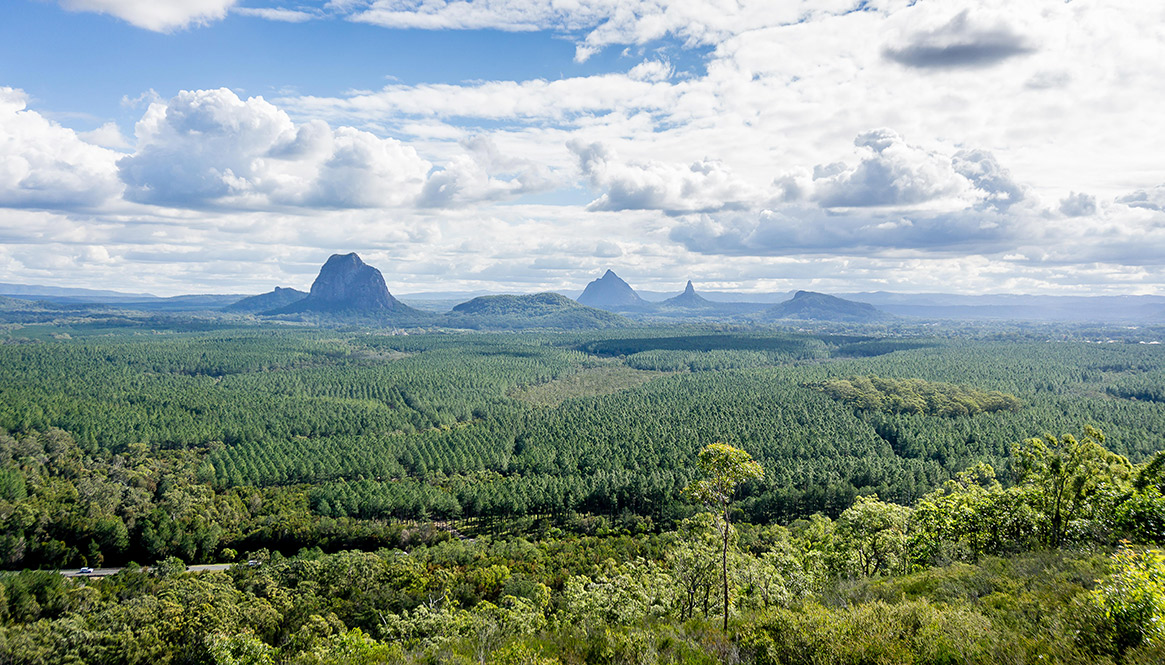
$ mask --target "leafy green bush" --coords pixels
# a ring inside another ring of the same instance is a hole
[[[1091,592],[1089,599],[1100,615],[1099,634],[1117,655],[1143,645],[1157,645],[1165,641],[1165,552],[1153,549],[1142,551],[1122,546],[1113,556],[1113,573]]]

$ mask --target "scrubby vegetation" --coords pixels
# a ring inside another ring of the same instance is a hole
[[[481,535],[469,541],[442,534],[400,549],[325,553],[308,548],[289,558],[264,549],[243,554],[250,560],[221,573],[184,573],[182,560],[168,559],[145,571],[133,564],[111,578],[71,581],[53,572],[27,572],[0,577],[0,657],[6,662],[314,663],[441,662],[538,663],[607,662],[689,663],[950,662],[1159,662],[1165,651],[1160,625],[1165,619],[1165,554],[1125,542],[1111,556],[1096,552],[1122,536],[1152,540],[1115,518],[1136,495],[1150,495],[1160,518],[1164,505],[1150,465],[1134,467],[1095,444],[1057,452],[1037,439],[1016,445],[1016,456],[1049,462],[1074,456],[1093,464],[1089,490],[1079,489],[1068,500],[1077,505],[1056,549],[1045,545],[1057,535],[1057,486],[1076,486],[1081,464],[1034,464],[1016,485],[1003,489],[986,466],[961,474],[911,507],[862,496],[835,520],[819,515],[784,526],[735,525],[700,512],[664,532],[644,532],[636,520],[568,525],[570,534],[553,527],[539,538]],[[731,485],[715,485],[713,503],[720,502]],[[703,465],[713,484],[721,467]],[[745,480],[752,472],[727,476]]]

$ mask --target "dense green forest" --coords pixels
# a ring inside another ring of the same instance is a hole
[[[766,467],[766,476],[743,487],[740,507],[754,524],[787,523],[819,512],[834,518],[864,494],[907,505],[978,462],[1008,472],[1011,444],[1032,436],[1073,431],[1088,423],[1107,432],[1111,449],[1137,463],[1158,451],[1165,436],[1165,405],[1127,392],[1165,373],[1165,354],[1158,345],[930,335],[903,338],[783,331],[718,332],[702,329],[634,329],[591,333],[386,335],[364,330],[239,328],[143,335],[134,330],[0,346],[0,414],[3,497],[41,518],[4,517],[5,563],[10,566],[58,566],[150,560],[178,554],[191,561],[210,560],[219,548],[319,546],[317,529],[384,532],[403,521],[454,520],[471,530],[503,528],[514,519],[543,518],[554,524],[584,514],[649,523],[653,529],[669,528],[694,510],[678,494],[694,477],[695,451],[718,440],[747,450]],[[287,529],[277,535],[261,525],[269,505],[287,504]],[[156,534],[181,532],[186,545]],[[76,490],[79,478],[94,486]]]
[[[10,330],[0,352],[0,566],[12,570],[170,562],[89,582],[36,571],[0,576],[0,661],[9,662],[714,662],[1081,662],[1158,662],[1160,638],[1135,628],[1165,611],[1165,569],[1151,547],[1165,539],[1161,449],[1165,446],[1165,351],[1117,330],[1096,345],[1097,330],[908,329],[617,328],[592,332],[387,334],[379,330],[187,322],[172,327],[47,326]],[[747,451],[765,470],[733,493],[731,626],[719,629],[714,521],[682,491],[700,478],[696,453],[717,441]],[[182,573],[183,564],[252,560],[260,564],[200,575]]]

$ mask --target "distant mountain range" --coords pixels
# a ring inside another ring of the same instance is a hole
[[[575,302],[560,294],[506,295],[465,292],[432,292],[393,297],[380,272],[353,253],[329,257],[308,293],[283,286],[261,295],[207,294],[169,297],[91,289],[0,283],[0,311],[16,313],[34,310],[75,312],[87,310],[160,312],[215,312],[319,321],[352,319],[390,324],[483,328],[588,328],[627,325],[631,319],[761,322],[778,320],[879,321],[894,317],[928,320],[1050,321],[1145,324],[1165,324],[1165,296],[1041,296],[1004,294],[973,296],[935,293],[901,294],[884,292],[825,294],[809,292],[755,294],[709,291],[699,293],[689,279],[682,293],[638,292],[611,269],[585,286]]]
[[[126,293],[108,290],[100,290],[81,288],[70,288],[47,286],[4,283],[0,283],[0,294],[11,297],[22,298],[28,297],[43,300],[69,298],[94,302],[109,302],[113,300],[137,300],[162,299],[157,296],[143,293]]]
[[[935,293],[921,294],[899,294],[884,292],[840,294],[841,296],[870,303],[885,311],[899,316],[928,319],[985,320],[1060,321],[1083,323],[1165,323],[1165,296],[1051,296],[998,294],[973,296]]]
[[[748,302],[716,302],[699,295],[690,279],[681,294],[658,302],[652,302],[643,298],[627,283],[611,270],[607,270],[602,277],[591,282],[578,299],[579,303],[639,318],[692,319],[736,319],[759,320],[787,319],[854,322],[869,322],[885,320],[893,317],[871,305],[813,292],[799,291],[790,300],[772,307],[766,303]]]
[[[380,271],[364,263],[356,253],[331,256],[321,269],[309,293],[277,287],[274,291],[240,300],[223,310],[275,317],[325,318],[341,321],[389,323],[399,325],[434,325],[446,327],[478,329],[557,328],[562,329],[589,329],[626,326],[633,322],[611,312],[588,307],[556,293],[480,296],[455,306],[445,315],[412,308],[396,299],[389,291]]]
[[[246,294],[203,294],[163,297],[141,293],[124,293],[115,291],[17,284],[0,283],[0,296],[29,301],[38,301],[69,305],[106,305],[126,309],[137,309],[147,311],[194,311],[219,309],[244,298]]]

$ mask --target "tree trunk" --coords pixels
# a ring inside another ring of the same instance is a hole
[[[727,567],[727,549],[729,533],[728,510],[725,505],[722,559],[722,574],[723,596],[723,629],[727,633],[728,623],[728,590]]]

